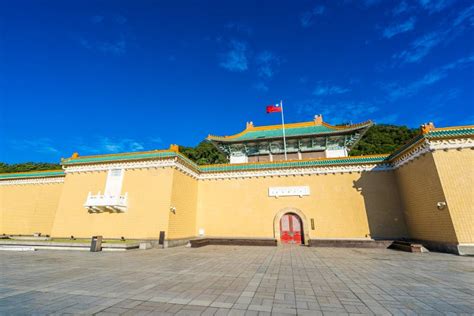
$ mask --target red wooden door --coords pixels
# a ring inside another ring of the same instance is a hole
[[[296,215],[290,214],[285,214],[280,221],[280,230],[281,242],[285,244],[301,244],[301,223],[299,219]]]

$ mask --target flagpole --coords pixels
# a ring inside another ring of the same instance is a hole
[[[280,101],[281,113],[282,123],[283,133],[284,151],[285,161],[287,160],[287,156],[286,139],[285,129],[284,116],[284,112],[283,107],[282,100]]]

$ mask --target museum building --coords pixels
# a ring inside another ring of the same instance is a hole
[[[269,126],[255,126],[250,121],[243,132],[230,136],[208,136],[208,140],[229,157],[231,164],[197,165],[179,152],[178,146],[173,145],[167,150],[88,156],[73,155],[60,161],[64,170],[0,174],[0,235],[30,235],[38,233],[55,237],[89,237],[99,235],[109,238],[156,240],[164,233],[166,246],[175,246],[198,240],[226,240],[235,244],[268,244],[293,243],[313,246],[375,243],[380,240],[410,240],[419,242],[429,249],[461,254],[474,254],[474,126],[435,128],[432,123],[421,125],[419,135],[389,155],[349,156],[349,152],[371,125],[371,121],[359,124],[336,126],[326,123],[319,114],[312,121],[285,125],[286,141],[283,145],[281,125]]]

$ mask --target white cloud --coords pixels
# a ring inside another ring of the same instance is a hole
[[[408,5],[406,1],[402,1],[398,3],[398,5],[393,8],[392,13],[395,17],[396,16],[412,11],[413,7]]]
[[[127,43],[126,38],[128,38],[127,34],[129,34],[125,25],[124,24],[128,21],[123,15],[112,15],[107,17],[103,15],[95,15],[90,18],[95,30],[113,29],[115,30],[119,29],[119,31],[112,32],[91,32],[88,34],[84,34],[78,38],[79,45],[91,51],[99,52],[105,55],[110,55],[121,56],[126,54],[127,48]],[[108,28],[109,24],[113,24],[113,28]],[[101,37],[97,36],[100,33]]]
[[[414,63],[419,62],[426,56],[430,53],[432,49],[444,41],[446,33],[438,32],[432,32],[416,39],[410,44],[410,48],[393,55],[392,58],[400,60],[403,63]]]
[[[466,21],[469,21],[470,26],[474,26],[474,5],[468,7],[460,12],[456,18],[453,23],[453,26],[457,27]]]
[[[259,82],[255,84],[254,85],[253,87],[257,90],[261,92],[267,92],[269,89],[267,85],[263,82]]]
[[[408,84],[402,85],[398,83],[390,83],[382,86],[382,88],[386,90],[388,94],[389,100],[394,101],[403,98],[410,97],[417,94],[421,90],[426,87],[434,84],[447,77],[450,71],[456,69],[461,69],[470,66],[474,63],[474,55],[462,58],[438,68],[437,68],[426,74],[423,77]]]
[[[317,5],[311,10],[303,13],[300,17],[300,22],[301,26],[306,28],[312,25],[316,17],[324,14],[326,10],[326,7],[322,5]]]
[[[53,141],[49,138],[43,137],[35,139],[24,139],[12,141],[10,142],[12,147],[20,150],[44,154],[56,154],[60,152],[56,147]]]
[[[270,51],[263,51],[263,52],[257,55],[256,59],[258,75],[265,78],[272,78],[275,73],[278,69],[279,66],[281,62],[280,58],[272,52]]]
[[[317,85],[313,91],[313,95],[318,96],[328,96],[332,95],[343,94],[348,92],[351,90],[348,88],[346,88],[335,85],[320,84],[318,85]]]
[[[325,102],[319,99],[314,99],[301,103],[297,108],[297,112],[298,114],[307,116],[321,113],[324,117],[324,120],[332,124],[351,123],[355,123],[359,121],[364,121],[370,118],[375,113],[379,111],[378,105],[368,102],[339,102],[333,103]]]
[[[245,72],[248,68],[247,46],[245,42],[235,40],[231,40],[229,44],[229,50],[221,56],[221,62],[218,64],[222,67],[230,71],[235,72]]]
[[[445,9],[454,3],[454,0],[419,0],[418,2],[423,9],[427,10],[430,14],[439,12]]]
[[[84,154],[102,154],[128,152],[141,151],[145,150],[146,147],[144,143],[128,138],[122,138],[101,136],[87,139],[80,138],[76,140],[76,146],[80,152],[84,152]]]
[[[396,35],[407,32],[413,30],[415,26],[416,18],[412,17],[407,20],[401,23],[395,24],[388,27],[384,29],[383,33],[383,37],[388,38],[390,39]]]

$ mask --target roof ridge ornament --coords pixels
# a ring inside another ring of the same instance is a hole
[[[319,114],[314,116],[314,121],[315,125],[322,125],[323,121],[323,117],[322,114]]]
[[[246,129],[253,129],[254,127],[253,122],[251,121],[249,122],[247,122],[246,125]]]
[[[427,134],[435,129],[435,126],[433,122],[430,122],[423,124],[420,126],[420,130],[423,135],[426,134]]]
[[[179,146],[175,144],[170,144],[169,150],[177,153],[179,152]]]

